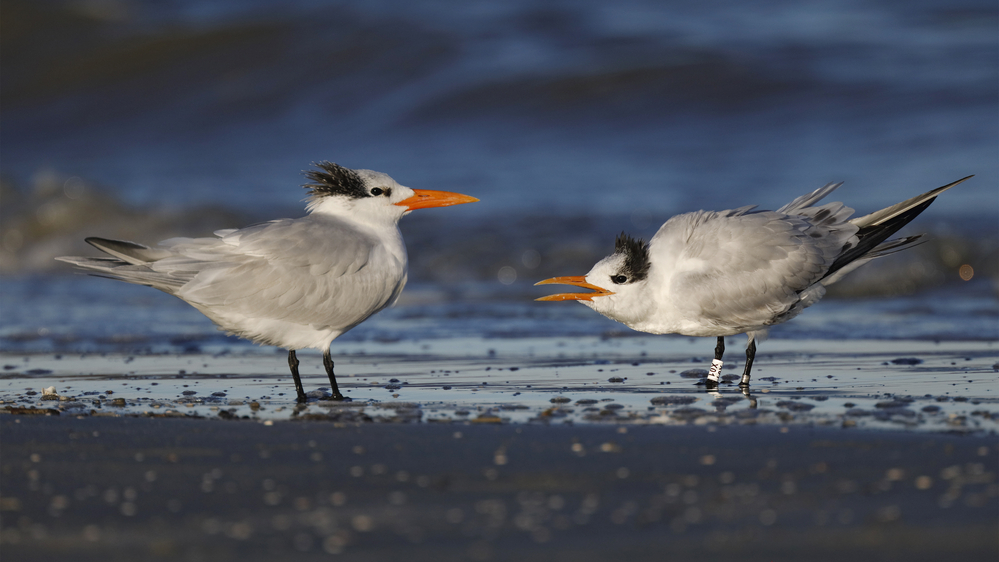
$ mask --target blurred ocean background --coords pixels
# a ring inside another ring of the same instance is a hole
[[[999,333],[999,7],[994,0],[789,0],[694,2],[635,0],[401,1],[2,0],[0,11],[0,344],[2,351],[192,350],[209,341],[249,347],[221,335],[195,310],[157,291],[74,274],[54,256],[97,253],[82,238],[99,235],[151,244],[174,235],[194,236],[303,212],[302,171],[319,159],[386,172],[409,187],[456,191],[480,197],[480,204],[413,213],[400,223],[410,253],[410,285],[401,302],[343,337],[347,339],[628,333],[626,329],[578,305],[532,302],[548,292],[532,283],[553,275],[581,275],[611,250],[618,232],[648,237],[674,213],[758,204],[771,209],[831,181],[847,182],[833,195],[863,214],[974,173],[977,177],[946,193],[904,233],[929,232],[929,243],[870,265],[838,284],[823,303],[773,333],[774,337],[998,339]]]

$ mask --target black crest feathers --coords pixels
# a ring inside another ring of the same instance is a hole
[[[625,260],[624,269],[621,273],[627,276],[629,282],[634,282],[644,280],[648,275],[650,266],[649,247],[643,240],[633,238],[622,232],[617,238],[615,244],[615,253],[619,253],[625,255]]]
[[[319,169],[305,171],[304,175],[311,183],[304,184],[303,187],[310,190],[310,196],[317,197],[343,195],[352,198],[358,198],[368,196],[363,180],[355,171],[327,161],[312,164]]]

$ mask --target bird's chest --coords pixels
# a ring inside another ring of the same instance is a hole
[[[407,281],[407,264],[405,250],[400,254],[387,247],[376,247],[365,262],[345,274],[336,276],[330,275],[325,276],[318,282],[324,287],[320,292],[324,297],[324,306],[331,308],[335,315],[357,316],[351,322],[360,320],[395,302]]]

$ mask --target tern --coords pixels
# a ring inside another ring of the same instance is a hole
[[[888,238],[926,209],[938,195],[973,176],[962,179],[865,216],[849,219],[855,211],[838,201],[814,206],[842,184],[832,183],[799,197],[775,211],[755,211],[756,205],[721,211],[698,211],[674,216],[664,223],[648,244],[622,233],[616,240],[614,253],[599,261],[585,276],[554,277],[535,284],[566,284],[588,289],[593,292],[558,294],[535,299],[541,301],[577,301],[609,318],[642,332],[717,338],[714,360],[706,381],[709,388],[717,388],[725,348],[724,337],[744,333],[748,336],[745,368],[738,386],[748,388],[758,339],[765,335],[769,327],[792,319],[824,296],[827,287],[871,260],[918,245],[922,235],[893,239]]]
[[[344,400],[336,382],[330,350],[331,341],[397,300],[407,280],[407,253],[397,222],[412,210],[476,202],[476,198],[451,192],[413,189],[401,185],[384,173],[360,169],[354,170],[324,160],[304,174],[308,180],[307,215],[296,219],[278,219],[242,228],[215,231],[215,237],[167,239],[154,248],[131,242],[91,237],[84,240],[112,257],[56,257],[100,276],[152,287],[177,297],[199,310],[225,332],[261,344],[289,349],[288,360],[300,403],[307,399],[299,374],[296,350],[306,348],[322,349],[324,366],[331,384],[332,399]]]

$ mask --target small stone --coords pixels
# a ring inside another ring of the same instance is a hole
[[[797,401],[788,400],[784,401],[778,401],[776,404],[777,407],[784,408],[793,411],[808,411],[814,408],[816,406],[814,404],[804,403]]]
[[[883,409],[889,409],[904,408],[909,406],[909,402],[904,401],[900,400],[893,400],[889,401],[876,402],[875,406],[876,408]]]
[[[659,396],[652,398],[650,402],[654,405],[683,405],[690,404],[698,400],[696,397],[683,395],[669,395],[665,396]]]

